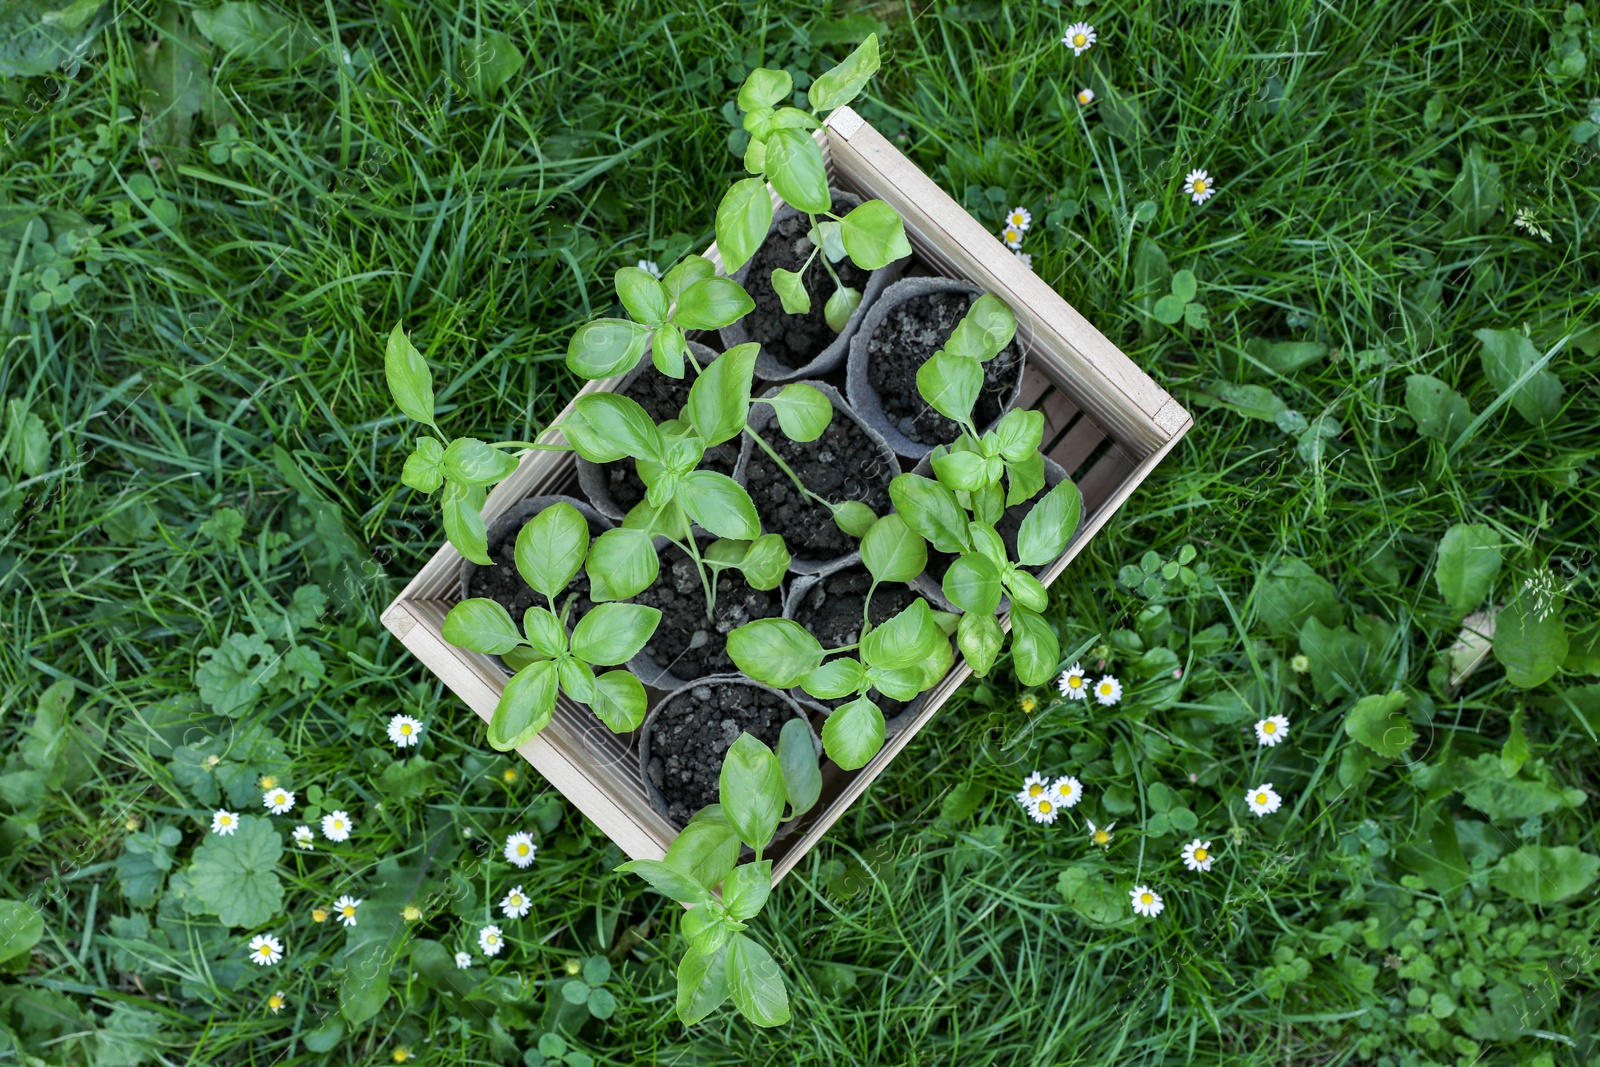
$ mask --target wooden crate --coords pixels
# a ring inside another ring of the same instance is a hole
[[[841,107],[817,133],[835,186],[868,198],[882,198],[900,213],[915,253],[936,272],[972,281],[1002,298],[1015,312],[1027,366],[1020,405],[1041,409],[1047,418],[1043,448],[1075,478],[1084,498],[1084,520],[1078,535],[1042,577],[1053,582],[1192,426],[1192,416],[853,110]],[[650,807],[638,776],[636,736],[614,736],[589,711],[562,698],[552,722],[519,752],[631,858],[661,858],[676,831]],[[485,721],[491,716],[507,677],[489,658],[452,646],[441,637],[442,620],[456,599],[460,556],[447,542],[386,610],[382,622]],[[825,761],[823,796],[796,833],[773,852],[775,882],[788,873],[937,712],[971,672],[962,662],[931,692],[921,712],[865,768],[848,773]],[[579,496],[571,453],[542,451],[523,457],[516,472],[489,495],[484,511],[488,521],[530,494],[563,493]],[[618,379],[586,383],[581,393],[610,389]],[[721,266],[715,244],[704,254]]]

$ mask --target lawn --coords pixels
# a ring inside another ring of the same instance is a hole
[[[0,752],[0,1064],[1070,1064],[1600,1064],[1597,733],[1600,729],[1600,461],[1600,82],[1600,10],[1557,3],[974,3],[860,7],[699,2],[223,5],[0,0],[0,345]],[[400,323],[429,361],[453,432],[531,441],[581,385],[563,363],[571,330],[613,307],[612,273],[646,258],[665,267],[710,242],[716,197],[743,172],[734,94],[755,66],[819,73],[875,31],[885,59],[858,110],[993,232],[1021,204],[1032,268],[1196,416],[1196,427],[1056,584],[1050,622],[1093,675],[1116,674],[1126,691],[1113,707],[1019,686],[1008,663],[966,685],[772,897],[758,932],[787,973],[794,1021],[759,1030],[725,1008],[691,1029],[673,1017],[678,908],[615,868],[625,857],[523,762],[491,751],[482,724],[379,625],[378,612],[443,541],[438,503],[399,481],[415,432],[384,386],[384,338]],[[1084,801],[1046,826],[1012,800],[1031,771],[1080,778]],[[1452,653],[1466,615],[1497,608],[1493,643]],[[423,724],[422,744],[403,750],[385,735],[396,713]],[[525,831],[538,851],[524,870],[501,857],[506,836]],[[1166,908],[1151,919],[1129,909],[1130,886],[1158,889]],[[293,815],[261,807],[264,777],[297,794]],[[269,933],[284,947],[277,965],[252,965],[250,938]],[[347,928],[328,910],[345,894],[374,918]],[[1179,853],[1194,838],[1209,842],[1210,870],[1188,871]],[[1081,18],[1098,36],[1080,56],[1060,39]],[[1259,745],[1254,723],[1284,715],[1287,741]],[[1245,797],[1267,781],[1283,804],[1258,817]],[[504,920],[499,901],[519,885],[534,907]],[[1182,188],[1197,168],[1217,183],[1203,204]],[[492,921],[508,943],[490,959],[477,936]],[[212,832],[218,808],[245,816],[236,834]],[[336,811],[354,831],[323,836]]]

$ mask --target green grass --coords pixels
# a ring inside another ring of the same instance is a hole
[[[1599,699],[1578,659],[1538,688],[1514,688],[1494,659],[1451,693],[1436,673],[1457,628],[1435,585],[1436,544],[1453,523],[1485,524],[1503,544],[1495,601],[1546,569],[1558,580],[1574,645],[1596,617],[1600,346],[1569,339],[1548,365],[1565,386],[1560,419],[1541,428],[1498,401],[1472,331],[1529,327],[1539,352],[1599,320],[1594,240],[1600,160],[1572,136],[1600,93],[1593,74],[1551,75],[1567,26],[1596,35],[1553,4],[876,5],[886,60],[862,112],[986,224],[1025,204],[1034,269],[1198,416],[1196,428],[1056,585],[1063,647],[1101,641],[1129,699],[1092,715],[1047,699],[1028,717],[1007,668],[962,690],[776,893],[762,937],[789,963],[795,1021],[760,1033],[722,1012],[691,1032],[672,1019],[673,907],[610,870],[622,857],[534,774],[506,784],[477,720],[380,628],[376,613],[442,541],[435,506],[398,483],[412,431],[383,388],[381,338],[400,321],[432,362],[450,429],[491,439],[531,439],[577,387],[560,360],[572,326],[610,307],[610,272],[643,257],[666,263],[711,240],[712,194],[739,173],[722,109],[750,64],[818,70],[849,48],[843,10],[759,5],[328,4],[285,10],[350,51],[283,70],[209,57],[233,113],[195,116],[187,149],[140,143],[140,62],[163,16],[148,2],[121,10],[75,77],[5,80],[0,277],[6,284],[0,394],[40,418],[50,451],[35,464],[10,413],[0,482],[0,747],[0,896],[34,902],[44,935],[0,985],[0,1063],[385,1064],[402,1045],[430,1064],[514,1062],[552,1022],[566,961],[608,953],[618,1012],[575,1038],[599,1063],[1209,1063],[1600,1063],[1594,888],[1545,907],[1517,901],[1486,871],[1524,843],[1599,852],[1592,802],[1526,817],[1471,808],[1457,788],[1524,734],[1531,757],[1507,789],[1593,791]],[[173,871],[187,867],[212,810],[173,752],[193,742],[250,778],[270,770],[356,816],[353,840],[280,860],[287,967],[244,970],[245,930],[226,930],[172,888],[158,907],[135,908],[117,866],[134,824],[180,829]],[[309,917],[340,892],[380,900],[381,860],[415,864],[437,844],[456,858],[430,881],[418,936],[461,948],[517,879],[539,903],[470,999],[397,966],[392,999],[366,1024],[311,1048],[337,1009],[346,935]],[[204,650],[259,631],[319,657],[287,664],[240,719],[216,717],[196,689]],[[76,266],[98,271],[63,307],[29,310],[39,264],[15,243],[33,205],[57,234],[102,227]],[[1356,697],[1404,689],[1417,740],[1400,762],[1370,757],[1343,729]],[[1487,416],[1451,447],[1419,437],[1405,403],[1407,375],[1438,376]],[[1335,433],[1309,462],[1290,433],[1206,398],[1247,379]],[[1035,767],[1084,779],[1088,799],[1053,828],[1028,824],[1009,797]],[[1194,544],[1210,582],[1159,591],[1173,635],[1118,572]],[[529,60],[498,92],[475,94],[459,60],[478,27],[508,33]],[[1210,325],[1187,332],[1151,323],[1145,311],[1179,267],[1195,271]],[[428,723],[421,778],[397,778],[382,724],[402,710]],[[1452,192],[1471,152],[1496,169],[1501,209],[1472,220]],[[1288,374],[1253,368],[1241,353],[1254,340],[1323,343],[1323,355]],[[497,857],[504,833],[538,829],[540,861],[517,873]],[[42,692],[69,679],[71,730],[58,736],[34,711]],[[1130,922],[1125,889],[1142,881],[1168,896],[1158,922]],[[1183,872],[1176,850],[1196,833],[1222,849],[1209,876]],[[1303,635],[1295,607],[1320,597],[1319,617],[1353,629],[1347,641]],[[1258,750],[1249,723],[1274,711],[1294,722],[1288,745]],[[1257,821],[1239,801],[1263,777],[1286,797],[1282,812]],[[289,632],[273,622],[305,584],[330,597]],[[1096,24],[1101,43],[1075,62],[1058,38],[1080,16]],[[1111,893],[1115,916],[1059,890],[1066,871]],[[1209,168],[1222,192],[1198,209],[1180,191],[1191,168]],[[1427,861],[1446,825],[1463,852],[1460,878]],[[1340,670],[1321,681],[1290,668],[1303,646]],[[1109,853],[1090,849],[1081,819],[1118,823]],[[1133,645],[1167,646],[1185,675],[1181,694],[1162,688],[1168,659]],[[1166,806],[1193,811],[1195,831],[1158,833]],[[1295,559],[1326,583],[1262,579]],[[1551,241],[1513,227],[1514,209],[1529,208]],[[209,153],[227,121],[241,142]]]

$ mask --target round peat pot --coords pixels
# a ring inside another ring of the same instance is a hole
[[[770,445],[811,492],[831,502],[863,501],[879,516],[890,511],[889,484],[901,471],[894,450],[847,405],[836,389],[819,381],[804,382],[824,393],[835,411],[829,426],[815,442],[797,443],[782,434],[771,405],[752,405],[748,425]],[[781,535],[792,556],[791,572],[815,573],[858,550],[858,539],[846,534],[833,520],[832,511],[803,496],[789,477],[747,433],[741,448],[737,478],[745,485],[755,504],[764,531]],[[780,390],[775,387],[763,395],[770,398]]]
[[[460,567],[459,587],[461,599],[482,597],[494,600],[507,610],[519,629],[526,609],[532,605],[547,606],[545,600],[526,583],[516,569],[514,559],[515,540],[522,527],[545,508],[558,503],[566,503],[578,510],[588,523],[591,539],[612,528],[614,524],[585,502],[561,494],[530,497],[517,503],[488,525],[486,532],[487,551],[493,563],[487,567],[463,558]],[[589,598],[589,579],[581,568],[563,595],[576,594],[577,600],[568,625],[573,625],[593,606]],[[500,657],[493,657],[508,673]]]
[[[995,527],[1005,544],[1009,558],[1015,559],[1018,533],[1023,519],[1031,508],[1044,494],[1067,478],[1067,472],[1046,454],[1043,458],[1045,487],[1028,500],[1006,509]],[[926,571],[911,583],[912,587],[928,598],[933,606],[946,611],[958,611],[943,594],[942,578],[956,556],[938,551],[930,544],[928,548],[928,562]],[[933,475],[930,456],[923,456],[912,472],[931,479]],[[1009,598],[1002,595],[997,612],[1002,614],[1009,610]],[[1036,575],[1042,568],[1031,568]]]
[[[639,734],[640,776],[653,808],[680,831],[692,815],[707,805],[719,802],[719,779],[724,756],[741,733],[749,732],[776,752],[782,727],[791,717],[805,721],[820,761],[822,747],[804,707],[789,695],[736,674],[711,675],[676,689],[656,704],[644,721]]]
[[[984,290],[968,282],[939,277],[916,277],[899,280],[887,288],[868,313],[850,343],[846,387],[851,406],[890,444],[897,454],[914,460],[922,457],[938,444],[955,440],[961,427],[928,405],[917,388],[916,371],[946,343],[954,329]],[[1020,395],[1025,361],[1015,340],[984,365],[984,379],[972,418],[980,433],[992,426]]]
[[[767,237],[749,261],[731,276],[755,301],[755,310],[718,333],[725,349],[754,340],[762,344],[755,367],[757,377],[776,384],[824,375],[843,365],[852,338],[875,300],[903,268],[903,260],[867,273],[846,257],[831,266],[844,284],[860,291],[863,298],[841,332],[834,334],[825,317],[825,303],[835,290],[834,280],[822,263],[814,260],[804,274],[812,309],[804,315],[788,315],[770,281],[773,268],[799,270],[815,248],[807,235],[811,226],[808,215],[786,204],[775,213]],[[862,203],[859,197],[830,188],[835,213],[842,215]]]
[[[726,651],[726,635],[740,625],[762,618],[778,617],[782,614],[783,595],[781,587],[766,591],[751,589],[738,569],[725,568],[717,576],[714,616],[707,619],[704,587],[693,560],[662,536],[655,541],[662,565],[656,582],[629,602],[660,608],[662,617],[652,638],[626,666],[649,688],[675,690],[709,676],[737,671]],[[702,549],[714,540],[708,533],[696,538]]]
[[[633,459],[625,459],[604,463],[594,463],[575,455],[579,484],[594,509],[614,522],[621,523],[627,512],[644,499],[646,488],[637,473]],[[648,357],[623,378],[614,391],[638,402],[657,424],[677,418],[687,399],[696,375],[693,367],[686,362],[683,379],[673,379],[659,372]],[[735,439],[707,450],[700,468],[732,476],[738,459],[738,443]],[[702,369],[721,354],[692,340],[687,346]]]
[[[858,643],[866,593],[873,583],[870,574],[855,553],[818,573],[795,577],[785,598],[784,617],[800,623],[827,648]],[[918,599],[920,591],[910,584],[889,583],[879,586],[872,594],[871,615],[874,626],[880,625]],[[886,716],[886,736],[893,736],[909,722],[925,703],[925,692],[906,703],[875,692],[872,697]],[[818,708],[825,716],[846,702],[845,698],[828,700],[806,694],[798,687],[790,693]]]

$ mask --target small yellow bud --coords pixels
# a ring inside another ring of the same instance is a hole
[[[329,914],[327,910],[321,907],[312,909],[312,920],[317,923],[322,923],[326,921]]]
[[[422,910],[413,904],[407,904],[402,911],[402,915],[405,921],[410,922],[415,922],[420,920],[423,916]]]

